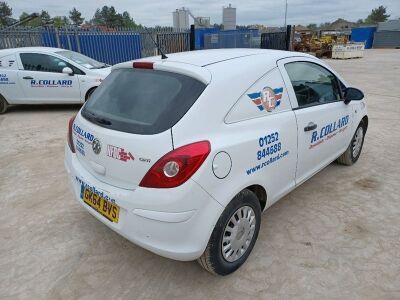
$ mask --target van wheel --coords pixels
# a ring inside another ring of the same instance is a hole
[[[257,197],[252,191],[245,189],[235,196],[223,212],[214,228],[207,246],[203,254],[198,260],[199,264],[205,269],[213,274],[226,275],[236,271],[247,259],[253,248],[258,236],[261,220],[261,209],[259,201]]]
[[[6,112],[8,107],[8,104],[4,97],[1,94],[0,96],[0,114],[2,114]]]
[[[349,166],[355,163],[358,159],[361,153],[364,141],[365,134],[365,130],[362,122],[361,122],[358,127],[355,133],[349,146],[343,154],[337,159],[338,163]]]

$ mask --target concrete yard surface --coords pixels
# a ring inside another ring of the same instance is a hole
[[[400,50],[366,50],[364,58],[349,60],[326,60],[352,85],[363,90],[367,98],[369,113],[369,126],[362,154],[358,162],[350,167],[332,164],[278,202],[264,213],[258,240],[247,262],[237,272],[225,277],[217,277],[206,272],[195,262],[178,262],[160,257],[129,242],[112,231],[89,214],[74,199],[69,189],[63,162],[68,118],[78,111],[79,106],[29,106],[11,107],[8,113],[0,117],[0,299],[150,299],[154,298],[231,299],[257,298],[262,299],[400,299]]]

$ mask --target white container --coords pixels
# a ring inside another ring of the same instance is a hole
[[[355,58],[359,58],[363,57],[365,47],[364,43],[350,43],[348,44],[339,44],[333,45],[332,52],[332,59],[344,59]]]

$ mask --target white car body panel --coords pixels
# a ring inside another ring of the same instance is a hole
[[[93,153],[91,140],[86,142],[79,131],[73,134],[75,148],[81,147],[85,155],[78,149],[75,154],[66,146],[65,152],[66,156],[65,163],[75,197],[90,213],[111,228],[135,243],[160,255],[179,260],[194,260],[203,253],[215,225],[223,210],[238,193],[247,187],[258,186],[264,189],[267,197],[264,210],[270,206],[343,153],[348,146],[361,119],[367,115],[365,100],[353,101],[346,105],[341,101],[299,109],[293,87],[283,65],[288,62],[304,60],[317,63],[331,71],[346,85],[345,81],[324,62],[305,54],[270,50],[250,49],[223,49],[170,54],[166,60],[155,57],[136,60],[142,62],[154,62],[154,69],[184,74],[208,84],[198,99],[180,120],[168,130],[157,134],[141,135],[122,132],[101,127],[88,121],[79,113],[73,124],[102,141],[104,152],[109,144],[130,149],[135,157],[135,161],[121,162],[111,158],[101,152],[96,157]],[[211,152],[205,161],[189,180],[175,188],[164,189],[146,188],[138,186],[141,179],[157,160],[173,149],[205,139],[211,143]],[[79,195],[83,182],[103,192],[118,204],[122,211],[119,224],[112,223],[84,203]],[[320,134],[324,127],[348,115],[348,120],[328,139]],[[318,125],[315,131],[304,131],[304,127],[311,121]],[[132,68],[132,61],[114,66],[113,71],[122,68]],[[318,134],[318,140],[327,139],[310,148],[313,135]],[[262,92],[265,102],[259,102]],[[138,159],[149,159],[150,164]]]
[[[125,189],[136,189],[143,177],[154,163],[165,154],[173,149],[170,130],[165,131],[156,135],[135,135],[128,133],[107,129],[91,123],[78,114],[74,125],[73,136],[75,140],[77,152],[76,156],[80,162],[97,180]],[[90,135],[89,141],[96,139],[107,142],[102,142],[102,150],[98,155],[94,154],[88,141],[84,136],[85,133]],[[123,159],[120,154],[122,150],[125,154]],[[107,171],[105,172],[101,171],[104,167]],[[154,145],[157,140],[157,146]]]
[[[82,103],[86,100],[87,92],[91,89],[97,87],[111,71],[110,67],[102,69],[89,69],[55,52],[65,50],[65,49],[42,47],[25,47],[21,48],[9,49],[0,50],[0,76],[7,78],[8,84],[0,84],[0,93],[6,100],[10,104],[40,104],[51,103],[53,104]],[[43,72],[24,70],[20,57],[20,53],[31,53],[44,54],[52,56],[62,60],[72,65],[85,73],[85,75],[75,74],[71,76],[63,73],[47,72]],[[14,61],[11,67],[9,65],[10,61]]]

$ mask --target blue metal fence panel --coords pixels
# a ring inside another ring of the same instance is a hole
[[[197,50],[204,49],[204,35],[207,34],[218,33],[220,30],[217,28],[199,28],[195,29],[195,49]]]
[[[248,29],[246,30],[227,30],[219,31],[212,33],[203,33],[203,41],[204,43],[202,48],[205,49],[231,48],[260,48],[260,37],[258,29]]]
[[[118,34],[120,33],[109,33],[101,35],[87,33],[89,34],[79,35],[79,40],[81,52],[82,53],[95,59],[110,64],[114,64],[139,58],[141,57],[140,46],[140,35],[136,33]]]
[[[46,30],[42,32],[42,44],[43,46],[52,47],[57,47],[55,32],[54,31]]]
[[[42,40],[43,46],[64,48],[79,52],[99,61],[109,64],[114,64],[140,58],[141,56],[141,47],[140,34],[135,32],[92,32],[88,31],[84,32],[74,31],[63,31],[45,30],[42,34]],[[58,36],[59,44],[58,46],[57,37]]]
[[[351,41],[358,42],[364,42],[365,44],[365,48],[368,49],[372,48],[374,36],[374,34],[377,29],[376,27],[362,27],[358,28],[353,28],[351,32]]]

